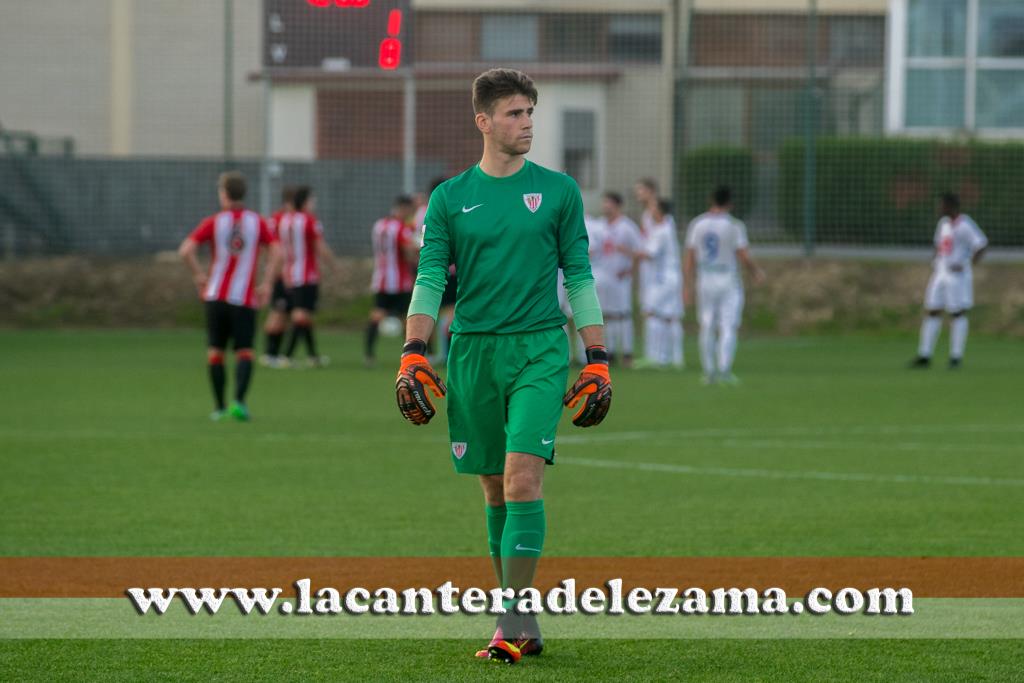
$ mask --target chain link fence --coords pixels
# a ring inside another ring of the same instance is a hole
[[[173,248],[201,217],[216,210],[215,179],[220,171],[239,168],[250,178],[250,205],[269,213],[285,185],[312,184],[330,241],[342,254],[367,255],[370,227],[398,193],[425,193],[433,179],[460,172],[478,160],[481,146],[470,103],[471,78],[492,65],[514,66],[531,73],[541,90],[532,160],[574,176],[594,214],[605,190],[626,195],[630,212],[640,214],[631,194],[638,178],[654,178],[682,221],[703,211],[708,193],[717,184],[731,185],[753,241],[812,250],[820,246],[924,246],[931,242],[938,192],[955,190],[996,246],[1024,246],[1015,198],[1024,180],[1024,3],[1017,0],[852,0],[845,2],[662,0],[559,0],[519,2],[452,0],[91,0],[84,3],[0,1],[0,234],[0,248],[10,256],[52,253],[139,254]]]

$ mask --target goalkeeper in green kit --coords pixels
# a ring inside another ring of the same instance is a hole
[[[396,385],[397,401],[402,414],[417,426],[426,424],[436,413],[430,397],[447,396],[451,455],[456,472],[478,476],[484,493],[490,553],[499,584],[516,592],[531,585],[544,542],[546,523],[542,494],[544,467],[554,462],[556,432],[563,404],[574,411],[573,424],[585,428],[601,423],[610,408],[611,392],[607,352],[603,344],[603,321],[590,266],[582,200],[577,184],[569,177],[525,160],[533,142],[532,116],[539,94],[528,75],[509,69],[493,69],[480,75],[473,84],[474,120],[484,139],[482,162],[439,186],[430,197],[416,283],[408,316],[406,341]],[[535,617],[518,613],[516,599],[505,600],[506,611],[490,644],[476,656],[513,664],[522,656],[540,654],[543,644]],[[449,358],[447,389],[424,356],[434,326],[450,263],[457,266],[458,287]],[[557,296],[557,273],[561,267],[576,326],[585,344],[588,364],[566,394],[570,352]]]

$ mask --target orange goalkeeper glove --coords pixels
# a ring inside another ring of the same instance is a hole
[[[594,346],[586,348],[587,364],[583,369],[579,378],[566,394],[563,400],[564,405],[571,409],[583,402],[573,417],[573,423],[579,427],[589,427],[599,425],[608,413],[611,403],[612,389],[608,366],[608,353],[604,346]]]
[[[398,406],[403,416],[417,426],[427,424],[437,412],[429,398],[428,389],[439,399],[446,394],[447,389],[424,355],[426,351],[426,345],[423,340],[411,339],[404,346],[401,364],[396,381],[396,394]]]

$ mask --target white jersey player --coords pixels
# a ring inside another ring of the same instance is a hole
[[[641,292],[642,307],[645,313],[645,338],[648,350],[647,359],[651,365],[659,367],[671,365],[679,369],[684,367],[682,318],[684,313],[682,265],[676,225],[668,202],[660,200],[650,215],[650,223],[645,232],[643,245],[638,257],[647,270],[648,277]]]
[[[645,238],[654,225],[653,215],[659,203],[658,184],[653,178],[645,177],[637,181],[634,186],[634,197],[642,208],[640,224],[641,233]],[[652,314],[644,305],[645,297],[644,293],[649,287],[649,281],[651,274],[651,266],[647,260],[640,260],[638,267],[638,285],[642,310],[645,318],[645,327]],[[645,329],[644,346],[644,357],[651,360],[656,354],[655,348],[656,340],[647,334]]]
[[[960,213],[960,202],[956,195],[948,193],[941,197],[942,217],[937,226],[934,238],[935,252],[933,271],[926,290],[924,305],[927,314],[921,326],[918,355],[910,367],[928,368],[941,328],[941,316],[944,311],[951,316],[949,368],[958,368],[962,361],[968,333],[968,311],[973,307],[973,284],[972,267],[981,257],[988,244],[987,239],[975,222],[968,216]]]
[[[577,338],[575,354],[570,354],[579,365],[586,365],[585,347],[581,339],[569,329],[569,325],[573,323],[573,316],[567,293],[564,288],[564,274],[559,268],[557,279],[557,287],[559,306],[568,321],[564,328],[570,339]],[[592,262],[599,251],[601,242],[602,226],[600,219],[586,214],[584,220],[590,247],[590,255]]]
[[[719,187],[713,193],[711,210],[690,222],[686,238],[686,274],[691,285],[695,275],[700,327],[700,351],[705,383],[723,382],[732,384],[737,381],[732,371],[744,301],[743,281],[738,266],[742,262],[757,283],[763,279],[763,273],[750,256],[745,225],[730,214],[732,192],[726,187]]]
[[[613,192],[609,192],[604,195],[602,206],[604,218],[599,227],[598,245],[592,245],[592,263],[605,323],[606,342],[608,350],[613,356],[620,357],[624,366],[630,366],[632,362],[634,339],[632,308],[634,255],[640,251],[642,240],[639,229],[635,223],[622,212],[623,196]]]

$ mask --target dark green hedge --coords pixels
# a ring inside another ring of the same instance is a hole
[[[709,195],[717,185],[727,185],[732,188],[734,201],[734,214],[741,218],[745,217],[753,202],[754,192],[753,182],[754,174],[754,165],[752,151],[746,148],[722,146],[708,146],[688,152],[682,157],[680,171],[683,190],[683,201],[682,214],[687,221],[707,210]]]
[[[1019,246],[1024,244],[1024,143],[954,143],[929,140],[834,138],[819,140],[817,149],[816,206],[816,241],[822,243],[891,244],[930,244],[937,218],[937,195],[948,189],[960,194],[964,212],[972,216],[994,244]],[[794,238],[803,238],[804,142],[796,139],[786,143],[781,150],[778,211],[781,224]]]

